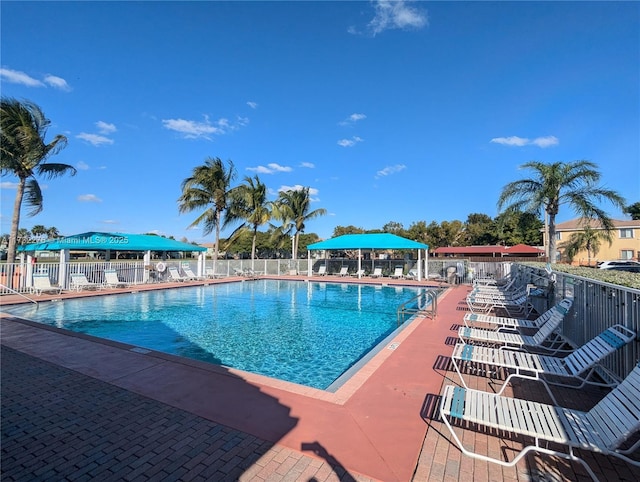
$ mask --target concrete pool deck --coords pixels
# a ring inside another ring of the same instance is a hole
[[[334,394],[250,374],[123,345],[6,317],[2,317],[2,480],[99,480],[321,480],[398,481],[423,480],[492,479],[498,470],[501,479],[529,480],[530,462],[508,469],[462,458],[458,449],[450,444],[441,423],[429,416],[445,379],[451,376],[444,361],[451,354],[453,330],[463,317],[460,305],[468,290],[463,285],[449,290],[439,301],[437,318],[416,320]],[[486,435],[477,437],[478,444],[500,445],[501,439]],[[562,473],[582,472],[572,464]],[[611,475],[606,466],[601,474]]]

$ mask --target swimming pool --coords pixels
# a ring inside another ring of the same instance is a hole
[[[274,280],[257,280],[83,298],[45,303],[4,307],[5,311],[17,316],[57,327],[167,353],[213,363],[325,390],[335,390],[335,383],[344,373],[369,354],[397,329],[397,307],[416,296],[423,288],[355,284]]]

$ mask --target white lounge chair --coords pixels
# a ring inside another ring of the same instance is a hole
[[[105,279],[104,286],[110,288],[127,287],[128,285],[127,283],[120,281],[116,269],[105,269],[104,271]]]
[[[502,393],[512,378],[524,378],[543,382],[553,401],[557,403],[550,389],[548,384],[581,388],[587,384],[602,386],[614,386],[618,382],[610,383],[602,382],[592,378],[594,372],[604,358],[620,349],[635,339],[635,332],[619,324],[609,328],[565,357],[557,357],[510,350],[505,350],[460,343],[455,346],[451,357],[453,365],[464,386],[468,388],[460,369],[461,364],[467,369],[480,370],[491,370],[506,369],[509,374],[498,394]]]
[[[489,326],[499,331],[503,329],[512,329],[522,328],[539,329],[556,311],[554,306],[536,318],[532,319],[508,317],[504,317],[475,313],[466,313],[463,319],[465,326],[472,328],[488,328]],[[570,309],[572,303],[570,299],[564,299],[558,304],[567,310]]]
[[[639,468],[640,462],[627,456],[640,447],[640,439],[627,449],[620,449],[621,445],[640,429],[640,365],[637,365],[624,381],[609,393],[594,407],[586,412],[550,405],[449,385],[444,388],[440,408],[441,417],[461,451],[467,456],[506,466],[513,466],[528,453],[532,451],[553,456],[557,456],[580,463],[594,480],[598,480],[593,471],[586,462],[575,454],[574,449],[587,450],[617,457]],[[470,424],[533,438],[533,444],[525,446],[512,461],[486,456],[467,449],[452,426],[454,419]],[[547,442],[553,442],[565,447],[565,451],[555,450],[548,447]]]
[[[327,274],[326,271],[326,265],[320,265],[317,272],[315,273],[314,274],[318,276],[324,276]]]
[[[168,269],[170,281],[174,281],[183,282],[188,280],[188,278],[180,275],[178,269],[175,267],[169,267]]]
[[[350,275],[353,277],[355,277],[360,278],[364,276],[365,276],[365,271],[364,269],[360,269]]]
[[[527,316],[533,311],[533,307],[529,301],[527,292],[517,297],[489,296],[478,295],[470,293],[466,299],[468,306],[473,313],[488,313],[498,308],[502,309],[511,316],[518,315],[523,316]]]
[[[187,280],[202,280],[206,278],[202,276],[198,276],[192,271],[191,267],[187,266],[182,268],[186,276]]]
[[[532,348],[549,351],[555,353],[561,350],[558,348],[552,348],[559,342],[563,342],[562,337],[558,334],[554,333],[560,325],[570,308],[570,300],[563,300],[564,303],[559,303],[552,308],[552,314],[538,330],[534,335],[526,335],[518,331],[510,332],[477,328],[460,327],[458,333],[460,340],[464,343],[470,342],[476,344],[493,345],[500,346],[504,348],[531,349]]]
[[[89,281],[84,273],[70,273],[71,280],[70,287],[72,290],[81,291],[86,289],[89,290],[99,290],[104,286],[100,283],[94,283]]]
[[[394,272],[391,276],[390,274],[390,278],[399,279],[404,279],[403,268],[404,267],[398,266],[396,267],[395,268]]]
[[[31,287],[31,291],[33,294],[40,295],[44,293],[60,294],[62,292],[62,288],[56,285],[52,285],[50,282],[49,273],[47,272],[39,272],[33,274],[33,286]]]
[[[343,266],[340,271],[337,275],[341,277],[344,277],[349,276],[348,270],[348,266]]]
[[[216,273],[214,269],[215,268],[205,268],[205,274],[206,278],[212,279],[223,278],[226,276],[224,273]]]
[[[382,269],[381,267],[376,267],[373,272],[369,275],[373,278],[381,277],[383,276]]]

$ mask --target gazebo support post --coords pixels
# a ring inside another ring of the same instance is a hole
[[[198,253],[197,264],[197,276],[201,278],[204,276],[205,270],[204,265],[205,267],[205,259],[204,252],[200,252]]]
[[[58,285],[64,289],[68,289],[69,287],[67,281],[67,270],[68,262],[70,255],[70,251],[67,249],[60,250],[59,268],[59,272]]]
[[[146,251],[143,257],[143,264],[144,268],[143,273],[143,277],[142,281],[143,283],[147,283],[149,279],[149,275],[150,275],[149,271],[151,264],[151,251],[150,250]]]

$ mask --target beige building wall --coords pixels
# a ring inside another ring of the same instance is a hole
[[[607,241],[601,241],[599,249],[596,253],[592,253],[591,264],[593,267],[598,261],[625,259],[629,259],[640,261],[640,220],[613,220],[615,229],[612,235],[612,243],[610,246]],[[560,254],[559,262],[564,262],[568,261],[560,245],[566,242],[570,239],[572,234],[582,231],[584,228],[584,220],[580,219],[576,219],[562,223],[556,224],[556,240]],[[574,258],[572,264],[585,266],[589,264],[589,258],[586,250],[578,253]],[[597,230],[602,229],[599,223],[591,220],[590,227]]]

